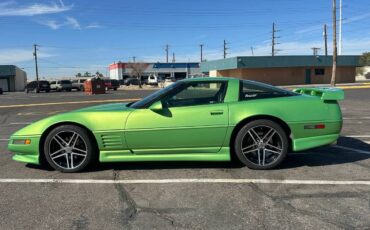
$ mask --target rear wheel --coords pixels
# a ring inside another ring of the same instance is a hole
[[[236,155],[241,162],[249,168],[254,169],[271,169],[277,167],[282,162],[286,155],[288,150],[288,140],[286,134],[280,125],[270,120],[255,120],[247,124],[239,130],[234,143],[234,147]]]
[[[77,172],[84,170],[89,165],[93,162],[94,151],[93,144],[86,130],[80,127],[72,125],[62,125],[52,130],[47,136],[45,140],[44,147],[44,151],[45,157],[50,166],[59,171],[68,173]]]

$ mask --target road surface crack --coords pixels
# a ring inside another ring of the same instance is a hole
[[[162,213],[172,209],[158,209],[146,207],[139,206],[135,201],[130,195],[128,191],[126,190],[122,184],[118,183],[117,183],[113,185],[118,193],[119,201],[123,204],[123,208],[121,209],[121,213],[122,219],[121,217],[122,225],[125,226],[130,226],[132,221],[134,221],[140,213],[150,213],[155,215],[171,224],[174,227],[188,228],[186,226],[176,222],[175,221],[174,219]],[[119,172],[113,170],[113,180],[117,180],[119,176]]]
[[[300,209],[297,208],[285,201],[280,197],[276,197],[267,193],[260,188],[260,187],[253,183],[248,184],[257,194],[265,196],[276,204],[293,213],[299,213],[303,215],[316,218],[325,222],[333,225],[339,228],[348,229],[355,229],[355,227],[345,223],[341,223],[337,221],[333,221],[327,218],[324,218],[320,215],[315,214],[315,213]]]

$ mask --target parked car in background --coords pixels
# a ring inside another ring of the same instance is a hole
[[[75,89],[79,91],[84,91],[84,81],[85,83],[86,79],[75,79],[73,80],[72,81],[72,89]]]
[[[147,84],[150,85],[158,85],[158,76],[153,74],[149,76],[148,79]]]
[[[62,91],[69,91],[69,93],[72,89],[72,82],[69,80],[58,80],[56,81],[51,81],[50,84],[50,88],[51,90]]]
[[[164,83],[164,87],[166,87],[174,83],[176,81],[172,79],[165,79]]]
[[[25,90],[26,93],[33,92],[38,93],[42,91],[45,92],[50,92],[50,83],[48,81],[42,80],[40,81],[34,81],[30,82],[26,85]]]
[[[118,80],[112,79],[108,79],[104,80],[105,83],[106,91],[111,90],[112,90],[112,89],[116,91],[119,87],[120,85]]]
[[[124,85],[128,86],[133,85],[139,85],[139,80],[136,78],[127,78],[126,80],[125,78]]]
[[[3,94],[3,91],[1,87],[0,90],[0,94]]]

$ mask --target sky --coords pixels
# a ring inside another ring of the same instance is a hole
[[[26,71],[30,79],[36,77],[33,56],[33,44],[38,44],[39,70],[41,78],[73,77],[78,72],[83,73],[87,71],[93,73],[98,71],[106,75],[108,65],[118,61],[129,62],[135,57],[136,61],[162,62],[166,60],[165,47],[168,43],[170,62],[174,53],[177,62],[200,62],[200,44],[204,44],[203,49],[204,60],[223,59],[223,40],[227,42],[227,57],[252,55],[259,56],[271,55],[272,22],[276,25],[277,55],[312,55],[312,47],[320,47],[319,54],[324,54],[323,24],[328,24],[328,52],[332,53],[332,0],[179,0],[130,0],[46,0],[0,0],[0,64],[14,64]],[[342,35],[342,55],[360,54],[370,50],[370,7],[369,0],[343,0]]]

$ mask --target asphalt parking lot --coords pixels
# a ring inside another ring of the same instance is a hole
[[[289,154],[284,163],[278,169],[266,171],[256,171],[241,167],[233,163],[165,162],[149,163],[127,163],[101,164],[93,171],[75,174],[63,174],[43,167],[28,165],[11,160],[12,154],[6,149],[9,136],[15,131],[32,122],[51,115],[101,103],[114,102],[122,100],[135,100],[149,94],[150,90],[136,90],[111,92],[105,95],[85,96],[81,92],[38,94],[12,93],[0,95],[0,182],[0,229],[171,229],[244,229],[248,228],[265,229],[343,229],[368,229],[370,225],[370,89],[345,89],[346,98],[341,104],[344,120],[342,135],[337,145],[324,147],[304,152]],[[23,183],[6,181],[8,179],[24,179]],[[67,179],[79,179],[72,182],[68,183]],[[41,179],[40,183],[34,179]]]

